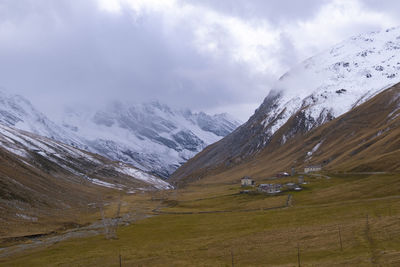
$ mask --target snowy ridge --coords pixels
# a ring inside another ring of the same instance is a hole
[[[53,139],[80,148],[85,148],[85,146],[82,142],[79,137],[65,130],[49,119],[42,113],[37,110],[28,100],[18,95],[10,95],[0,91],[0,123],[4,125],[13,127]]]
[[[151,188],[160,189],[168,189],[172,188],[168,183],[152,175],[136,169],[126,164],[119,164],[105,162],[99,158],[96,158],[89,153],[82,151],[77,148],[60,143],[47,138],[19,130],[0,124],[0,147],[15,155],[16,159],[33,168],[37,167],[41,169],[41,159],[45,159],[64,171],[74,176],[80,177],[82,180],[87,181],[100,186],[121,190],[126,189],[132,189],[131,182],[140,181],[148,184]],[[130,178],[128,179],[122,179],[120,184],[115,182],[115,178],[108,180],[91,177],[98,171],[111,169],[121,174]]]
[[[137,179],[144,181],[153,185],[158,189],[172,189],[173,187],[168,183],[154,176],[134,168],[126,164],[120,163],[119,162],[119,166],[114,169],[118,171],[119,172],[134,177]]]
[[[304,127],[307,131],[343,114],[366,101],[388,87],[400,82],[400,28],[394,28],[379,32],[374,32],[353,37],[336,45],[332,48],[306,60],[289,71],[279,79],[262,105],[268,104],[268,113],[264,115],[262,123],[266,135],[270,137],[287,122],[289,118],[302,110],[305,120]],[[283,144],[291,136],[284,136]]]

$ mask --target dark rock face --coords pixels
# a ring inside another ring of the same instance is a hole
[[[22,120],[16,116],[5,110],[0,110],[0,123],[7,125],[9,125],[13,126]]]
[[[198,147],[204,146],[205,144],[204,142],[190,131],[180,131],[177,133],[172,135],[175,142],[181,146],[182,148],[180,148],[182,151],[182,149],[186,149],[194,152],[197,151]]]

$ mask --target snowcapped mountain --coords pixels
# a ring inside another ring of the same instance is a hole
[[[265,114],[262,122],[266,135],[264,143],[282,126],[286,123],[288,119],[302,109],[305,121],[304,127],[309,130],[341,115],[364,102],[384,90],[400,81],[400,28],[393,28],[379,32],[374,32],[353,37],[301,63],[281,77],[265,100],[259,111]],[[283,136],[282,142],[286,141],[290,136]],[[267,113],[262,111],[269,110],[272,105],[273,109]]]
[[[114,102],[105,109],[98,111],[85,111],[71,110],[67,112],[62,122],[64,129],[68,130],[84,139],[90,151],[104,155],[112,159],[129,163],[143,170],[153,172],[163,177],[167,177],[182,164],[208,145],[217,141],[234,130],[240,123],[225,114],[220,114],[211,116],[204,113],[193,113],[189,110],[175,110],[165,105],[155,102],[136,105],[130,105],[119,102]]]
[[[269,146],[272,139],[278,138],[281,146],[297,134],[304,134],[345,113],[365,102],[384,90],[400,82],[400,28],[393,28],[387,30],[355,36],[336,45],[330,49],[322,52],[295,66],[278,80],[262,104],[247,122],[222,140],[208,148],[172,176],[177,179],[184,177],[201,169],[214,169],[218,166],[228,167],[237,164],[250,157],[262,151]]]
[[[5,92],[0,91],[0,124],[13,127],[56,140],[80,148],[85,148],[85,145],[81,141],[79,137],[65,130],[49,119],[44,114],[39,111],[26,99],[21,96],[17,95],[6,94]]]
[[[210,144],[217,141],[234,130],[241,123],[226,114],[208,115],[202,112],[194,113],[189,110],[175,110],[165,105],[155,102],[138,105],[131,105],[115,102],[100,110],[81,110],[73,109],[67,110],[62,120],[56,123],[40,112],[27,100],[20,96],[0,92],[0,124],[13,127],[50,138],[54,140],[102,155],[112,159],[131,164],[144,171],[154,173],[162,177],[166,178],[183,163]]]

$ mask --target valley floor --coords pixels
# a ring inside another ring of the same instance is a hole
[[[0,266],[120,266],[124,266],[309,266],[400,266],[400,174],[365,174],[326,174],[322,176],[308,176],[302,192],[286,192],[276,196],[239,194],[240,188],[239,181],[228,181],[218,184],[212,177],[199,181],[179,190],[139,196],[124,196],[122,200],[124,212],[153,215],[118,228],[117,239],[107,239],[102,235],[68,239],[48,246],[27,250],[5,257],[0,250]],[[107,216],[111,216],[117,207],[112,205]],[[285,182],[295,178],[285,178]],[[262,183],[267,181],[256,181]]]

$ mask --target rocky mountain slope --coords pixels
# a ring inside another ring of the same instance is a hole
[[[82,110],[72,109],[68,110],[62,120],[56,123],[52,121],[44,114],[40,112],[27,100],[20,96],[10,95],[0,92],[0,123],[40,135],[83,149],[105,156],[111,159],[131,164],[140,169],[166,178],[183,163],[200,151],[208,145],[217,141],[231,132],[238,127],[241,123],[226,114],[208,115],[202,112],[193,114],[190,110],[174,110],[165,105],[155,102],[138,105],[131,105],[115,102],[101,110]]]
[[[100,154],[112,159],[129,163],[143,170],[152,172],[162,177],[166,178],[182,164],[199,152],[208,145],[217,141],[238,127],[240,123],[226,114],[220,114],[212,116],[202,113],[193,113],[188,110],[175,110],[165,105],[155,102],[136,105],[130,105],[119,102],[114,102],[105,109],[98,111],[71,111],[67,113],[62,122],[63,126],[82,138],[90,151]]]
[[[264,101],[249,120],[235,131],[217,143],[207,148],[195,158],[177,171],[173,176],[177,180],[204,174],[215,169],[222,170],[247,161],[256,155],[264,151],[278,148],[297,136],[306,134],[324,124],[355,108],[400,81],[400,28],[394,28],[383,31],[360,35],[349,39],[301,63],[281,77]],[[272,140],[276,140],[274,144],[270,144]]]

